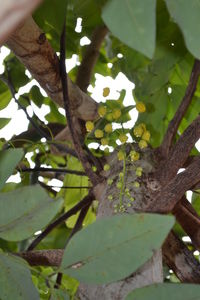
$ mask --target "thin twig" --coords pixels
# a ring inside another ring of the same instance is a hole
[[[82,208],[79,215],[75,225],[70,235],[67,239],[65,246],[65,250],[70,240],[73,236],[73,235],[79,231],[82,227],[83,222],[88,211],[91,204],[90,202],[88,205]],[[62,273],[59,272],[57,276],[55,287],[55,288],[59,288],[60,284],[61,286],[62,280]]]
[[[162,157],[166,158],[168,155],[174,138],[176,134],[181,121],[186,111],[192,100],[192,98],[195,92],[198,80],[200,73],[200,61],[196,59],[194,63],[189,82],[186,90],[185,95],[182,101],[173,118],[170,122],[162,143],[158,150]]]
[[[94,196],[92,192],[92,191],[86,196],[77,204],[71,209],[67,212],[62,215],[58,218],[52,223],[46,227],[42,233],[34,240],[28,248],[27,250],[29,251],[34,249],[40,242],[42,240],[49,234],[52,230],[63,222],[70,217],[75,214],[84,207],[86,206],[94,200]]]
[[[93,171],[89,161],[82,148],[81,144],[77,135],[74,129],[73,122],[71,115],[70,101],[69,97],[68,88],[68,84],[65,63],[65,53],[66,51],[65,46],[66,40],[65,42],[66,36],[66,16],[65,19],[60,41],[60,72],[63,91],[63,98],[66,117],[69,128],[74,146],[74,147],[86,173],[90,179],[93,185],[97,185],[100,181],[100,177],[96,175]]]
[[[79,171],[67,169],[54,168],[42,167],[36,167],[38,168],[34,167],[36,168],[22,168],[18,169],[18,171],[25,172],[51,172],[60,173],[73,174],[79,176],[86,176],[86,173],[82,171]]]

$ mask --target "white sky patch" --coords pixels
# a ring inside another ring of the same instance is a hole
[[[3,45],[0,49],[0,74],[1,74],[3,73],[5,68],[4,69],[3,61],[8,54],[9,56],[10,50],[4,46]]]
[[[18,171],[15,175],[11,175],[6,182],[7,183],[14,182],[12,183],[17,183],[21,182],[21,177],[19,172]]]
[[[63,182],[57,179],[53,179],[49,180],[47,184],[48,186],[52,186],[52,187],[55,191],[59,192],[62,186],[63,186]]]
[[[187,200],[191,203],[192,199],[192,196],[193,192],[189,190],[189,191],[186,192],[186,196]]]
[[[196,256],[198,256],[200,253],[198,250],[196,250],[192,253]]]
[[[28,161],[30,165],[30,168],[34,168],[35,167],[35,163],[31,160],[31,156],[32,157],[34,153],[32,152],[28,152],[28,154],[27,152],[25,156]]]
[[[82,46],[89,45],[91,43],[90,39],[86,36],[85,36],[81,38],[80,41],[80,45]]]
[[[191,240],[189,236],[184,236],[183,238],[182,236],[182,241],[185,242],[191,242]]]
[[[76,22],[75,32],[80,33],[82,30],[82,18],[78,17],[80,18],[77,18],[77,24]]]

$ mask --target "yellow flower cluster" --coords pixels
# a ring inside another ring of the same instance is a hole
[[[146,125],[144,123],[140,123],[140,124],[134,127],[133,132],[135,136],[141,138],[141,139],[138,144],[141,150],[142,149],[143,149],[147,147],[148,145],[149,140],[150,142],[150,136],[151,138],[150,132],[146,129]]]

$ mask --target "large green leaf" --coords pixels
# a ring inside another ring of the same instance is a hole
[[[126,298],[126,300],[153,300],[157,299],[162,300],[199,300],[200,298],[200,285],[190,284],[171,284],[165,283],[167,284],[156,284],[137,289],[130,293]]]
[[[171,15],[178,24],[181,29],[183,33],[186,45],[188,49],[195,57],[200,58],[200,42],[199,38],[200,32],[200,27],[196,25],[199,24],[200,14],[200,0],[194,0],[190,1],[186,0],[165,0],[166,3],[169,11]]]
[[[23,150],[21,149],[6,149],[8,150],[4,150],[0,151],[0,191],[4,185],[6,181],[12,174],[14,169],[23,156]]]
[[[141,1],[135,0],[110,0],[105,6],[103,10],[102,17],[104,21],[112,33],[117,37],[123,42],[132,48],[142,53],[151,58],[153,57],[154,50],[155,46],[155,18],[156,0]]]
[[[63,202],[61,199],[57,200],[52,200],[40,186],[34,185],[36,186],[29,186],[17,189],[17,190],[6,193],[0,193],[0,237],[6,240],[19,241],[27,238],[34,234],[36,231],[41,229],[48,224],[53,217],[57,214],[61,207]]]
[[[122,279],[134,272],[150,258],[156,249],[160,247],[166,236],[173,225],[174,221],[173,217],[169,216],[164,216],[152,214],[141,214],[115,216],[108,218],[104,218],[93,223],[77,234],[71,239],[65,251],[61,265],[61,271],[77,279],[82,282],[93,284],[104,284]]]
[[[28,268],[28,264],[23,260],[21,258],[3,253],[0,253],[0,299],[3,300],[14,300],[12,299],[19,300],[39,300],[39,295],[31,279],[31,274]]]

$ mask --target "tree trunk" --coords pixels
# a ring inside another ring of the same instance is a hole
[[[140,149],[140,159],[132,163],[128,157],[125,162],[125,166],[123,166],[123,161],[119,161],[117,157],[117,150],[106,160],[110,166],[110,171],[106,172],[104,170],[104,176],[113,182],[109,185],[107,181],[104,183],[97,186],[95,190],[97,199],[99,199],[99,205],[97,218],[101,218],[105,216],[109,216],[121,213],[133,213],[136,211],[145,211],[145,207],[149,203],[152,193],[147,184],[147,175],[154,171],[154,167],[155,163],[152,149],[148,149],[141,151]],[[109,300],[113,299],[118,300],[124,299],[128,293],[136,288],[163,281],[162,258],[161,250],[156,251],[153,256],[153,257],[139,269],[128,277],[123,280],[113,283],[101,286],[80,284],[78,292],[78,296],[82,300],[90,299],[88,300]],[[116,186],[117,182],[119,182],[120,174],[122,178],[122,172],[124,175],[124,190],[129,189],[130,196],[123,192],[121,202],[120,201],[120,190]],[[137,145],[132,146],[128,145],[125,150],[127,157],[131,150],[135,150],[139,152]],[[143,172],[141,177],[137,176],[135,171],[137,167],[142,167]],[[134,185],[135,182],[139,183],[140,187]],[[111,194],[114,200],[108,199]],[[130,201],[131,197],[135,200]]]

